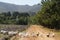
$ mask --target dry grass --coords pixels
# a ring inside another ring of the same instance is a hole
[[[5,36],[2,34],[0,34],[0,38],[3,37]]]

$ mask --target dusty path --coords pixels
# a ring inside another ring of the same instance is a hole
[[[35,34],[39,33],[40,35],[42,32],[43,36],[30,36],[24,37],[16,36],[11,39],[12,40],[58,40],[54,38],[57,38],[55,37],[46,37],[46,33],[47,35],[50,31],[51,33],[51,31],[45,29],[41,26],[35,25],[33,25],[29,27],[26,31],[27,32],[30,34],[34,33]]]

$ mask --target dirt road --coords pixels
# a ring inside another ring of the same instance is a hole
[[[14,37],[10,39],[12,40],[60,40],[60,39],[55,38],[59,36],[49,37],[47,37],[46,34],[51,33],[51,31],[44,29],[43,26],[38,25],[40,26],[37,25],[33,25],[31,26],[27,29],[26,28],[26,32],[28,32],[28,34],[42,34],[42,37],[41,35],[39,36],[31,36],[21,37],[17,35]],[[54,33],[53,31],[52,33]]]

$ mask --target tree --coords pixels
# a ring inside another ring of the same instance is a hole
[[[4,12],[0,14],[0,24],[16,24],[23,25],[27,25],[28,23],[29,14],[25,12],[24,13],[14,12],[12,14],[9,12]],[[12,15],[14,16],[11,16]]]
[[[41,12],[40,10],[36,16],[38,19],[37,19],[39,24],[46,26],[49,28],[51,28],[60,29],[60,0],[43,0],[42,2],[43,4],[42,5]]]

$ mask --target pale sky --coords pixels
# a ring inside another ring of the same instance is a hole
[[[41,2],[41,0],[0,0],[0,2],[4,2],[9,3],[20,5],[27,5],[25,4],[32,5],[37,4]]]

